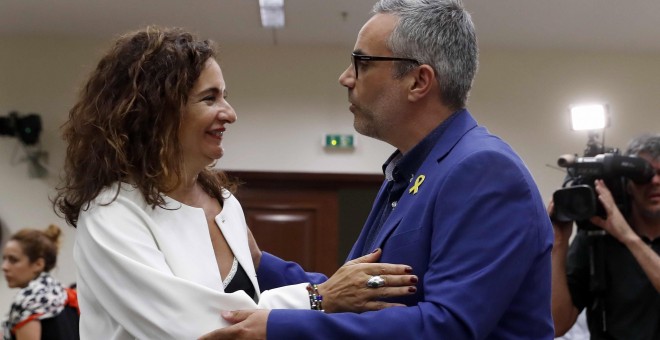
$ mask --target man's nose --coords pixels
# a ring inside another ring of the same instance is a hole
[[[338,80],[341,85],[350,88],[354,87],[355,81],[355,76],[353,73],[353,68],[350,64],[342,73],[339,78]]]

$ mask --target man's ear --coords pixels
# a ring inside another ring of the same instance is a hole
[[[426,96],[437,84],[435,72],[431,66],[423,64],[411,71],[410,76],[412,76],[412,80],[410,84],[409,89],[408,100],[415,102]]]

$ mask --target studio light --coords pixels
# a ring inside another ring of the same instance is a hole
[[[610,125],[609,112],[609,107],[605,104],[600,104],[593,103],[587,104],[574,105],[570,107],[572,130],[586,130],[588,134],[588,138],[587,147],[585,151],[585,156],[594,156],[608,151],[605,145],[605,128]]]
[[[570,108],[572,127],[573,130],[599,130],[609,126],[608,106],[604,104],[584,104],[582,105],[575,105]]]

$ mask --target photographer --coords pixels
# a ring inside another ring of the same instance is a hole
[[[640,157],[650,162],[656,172],[651,181],[645,184],[638,184],[628,181],[626,189],[631,204],[629,216],[624,216],[617,206],[614,198],[602,179],[595,180],[595,191],[606,212],[606,218],[594,216],[589,221],[607,232],[602,238],[603,274],[606,283],[604,291],[598,294],[591,289],[594,259],[589,247],[590,233],[580,229],[570,245],[569,241],[572,231],[573,222],[560,222],[553,219],[554,237],[554,247],[552,251],[552,311],[556,336],[562,335],[572,327],[583,308],[587,307],[587,320],[592,339],[660,339],[660,134],[640,136],[629,143],[626,155]],[[554,210],[554,203],[550,202],[548,209],[552,217]]]

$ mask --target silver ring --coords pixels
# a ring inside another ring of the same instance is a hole
[[[366,282],[366,286],[370,288],[377,288],[381,287],[385,285],[385,281],[381,276],[375,275],[377,276],[371,276],[371,278]]]

